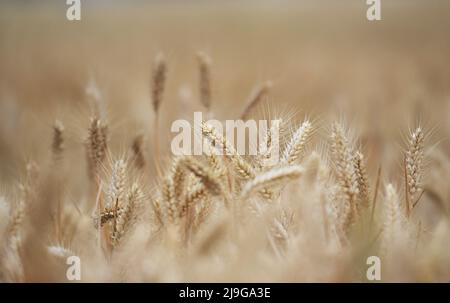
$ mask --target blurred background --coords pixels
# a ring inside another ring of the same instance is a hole
[[[4,1],[0,2],[0,180],[2,184],[15,182],[23,169],[23,162],[31,158],[37,160],[47,155],[51,140],[51,126],[56,118],[65,123],[68,136],[66,144],[76,164],[84,159],[83,143],[90,113],[86,88],[94,80],[107,106],[112,149],[121,152],[125,152],[138,132],[150,133],[152,117],[150,94],[151,63],[158,52],[166,54],[169,67],[165,97],[161,110],[161,140],[167,142],[170,138],[170,125],[173,119],[191,115],[192,111],[201,108],[198,101],[198,74],[195,57],[196,51],[204,51],[212,57],[213,110],[220,119],[233,119],[239,115],[249,94],[255,85],[270,79],[274,85],[267,100],[270,111],[275,113],[284,108],[327,121],[329,117],[345,116],[357,131],[369,156],[369,169],[372,173],[381,161],[398,168],[393,151],[409,128],[419,121],[435,130],[438,145],[446,155],[449,151],[450,115],[450,1],[381,0],[381,21],[369,22],[366,18],[367,4],[362,0],[332,1],[273,0],[243,1],[81,1],[81,21],[67,21],[65,1]]]

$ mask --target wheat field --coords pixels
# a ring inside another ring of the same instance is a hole
[[[332,1],[131,1],[126,4],[113,1],[83,1],[81,21],[67,21],[65,1],[4,1],[0,3],[0,242],[0,282],[67,282],[67,257],[79,256],[82,282],[370,282],[366,275],[370,255],[381,259],[381,282],[450,282],[450,271],[450,127],[450,4],[445,1],[382,1],[382,21],[367,22],[365,1],[346,1],[341,6]],[[223,121],[230,119],[280,120],[280,160],[270,165],[262,165],[272,147],[270,129],[265,135],[264,154],[240,155],[230,140],[206,120],[199,125],[205,141],[202,156],[174,156],[171,150],[171,123],[179,118],[192,122],[194,112],[203,112],[203,116]]]

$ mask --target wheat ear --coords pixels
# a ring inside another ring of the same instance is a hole
[[[127,166],[125,160],[117,160],[114,164],[112,170],[108,193],[108,198],[106,208],[113,208],[118,200],[120,205],[122,204],[124,196],[126,183],[126,172]]]
[[[0,252],[0,266],[2,273],[5,276],[3,278],[10,282],[24,282],[25,277],[23,265],[20,252],[23,244],[23,231],[25,218],[28,214],[30,202],[35,194],[36,188],[35,188],[38,175],[38,167],[33,163],[28,163],[26,180],[20,187],[21,196],[14,208],[11,211],[11,218],[7,226],[4,237],[6,242]]]
[[[383,226],[384,224],[383,232],[384,230],[385,239],[389,241],[388,243],[393,240],[396,235],[402,230],[404,219],[404,213],[400,205],[400,201],[397,192],[392,184],[388,184],[385,189],[385,206],[384,219]]]
[[[209,114],[211,107],[211,59],[207,54],[202,52],[197,52],[197,58],[199,70],[199,83],[200,99],[201,103],[206,109]]]
[[[144,170],[146,166],[146,161],[144,153],[144,136],[142,135],[137,135],[134,139],[131,147],[133,154],[133,161],[136,167],[140,170]]]
[[[291,164],[295,163],[302,155],[304,153],[305,147],[312,134],[313,130],[312,124],[309,120],[305,120],[301,125],[293,134],[290,141],[285,148],[281,162]]]
[[[241,115],[241,119],[245,121],[246,120],[247,120],[251,113],[261,102],[267,95],[272,87],[272,83],[271,81],[267,81],[262,84],[261,84],[252,91],[246,103],[247,104]]]
[[[218,134],[214,128],[204,122],[202,122],[201,126],[202,130],[202,134],[211,142],[213,142],[219,146],[225,154],[232,164],[234,169],[242,180],[250,180],[255,177],[255,173],[253,167],[239,155],[232,145],[222,136]],[[261,189],[260,194],[265,198],[270,200],[273,196],[273,194],[270,190],[266,189]]]
[[[241,199],[247,199],[250,195],[253,192],[267,187],[274,186],[281,183],[294,180],[298,178],[304,174],[304,167],[297,165],[292,166],[288,166],[284,167],[274,168],[257,176],[252,180],[246,183],[241,193]]]
[[[424,156],[424,142],[425,136],[422,128],[418,127],[411,133],[408,142],[408,148],[405,154],[405,163],[406,185],[407,189],[406,193],[407,197],[407,213],[409,214],[421,188],[421,183],[423,175],[423,169],[422,164]]]
[[[98,171],[106,157],[107,149],[107,125],[102,123],[100,119],[94,116],[91,120],[90,125],[88,131],[88,136],[87,140],[86,145],[88,160],[89,175],[98,183]]]
[[[58,120],[56,120],[53,126],[53,130],[52,149],[52,153],[54,161],[57,162],[62,158],[62,154],[64,149],[64,134],[63,136],[64,131],[64,127],[62,123]]]
[[[264,138],[259,143],[258,156],[256,159],[256,163],[259,169],[260,170],[261,170],[268,166],[266,160],[267,162],[270,158],[274,147],[273,137],[275,133],[279,131],[280,124],[277,120],[276,121],[272,123],[270,127],[266,132]],[[273,166],[272,162],[271,165],[269,166]]]
[[[124,237],[129,234],[134,225],[137,221],[140,213],[140,204],[142,197],[142,193],[138,184],[139,183],[133,183],[130,190],[127,195],[127,199],[126,204],[122,212],[118,214],[116,228],[112,236],[114,246],[118,246]]]
[[[159,129],[159,110],[163,100],[163,96],[166,83],[167,66],[165,58],[163,54],[159,53],[155,58],[153,65],[152,82],[151,86],[152,92],[152,103],[154,115],[153,140],[154,162],[159,175],[161,171],[160,166]]]
[[[126,165],[125,161],[121,160],[117,160],[113,165],[111,177],[109,184],[109,188],[107,194],[107,202],[105,206],[105,211],[113,211],[113,218],[109,225],[105,225],[103,228],[103,232],[107,241],[106,243],[105,243],[110,253],[114,246],[114,236],[117,232],[117,220],[119,216],[119,211],[122,211],[126,182]],[[101,211],[100,214],[101,217]]]
[[[174,191],[175,199],[179,200],[182,195],[184,191],[184,187],[186,179],[186,175],[184,169],[182,161],[185,158],[181,157],[175,157],[172,162],[172,164],[170,170],[170,177],[173,181],[174,185]]]
[[[214,172],[214,173],[220,177],[220,178],[225,179],[225,178],[227,174],[227,169],[222,159],[219,155],[216,149],[211,147],[211,145],[205,142],[204,146],[203,147],[203,151],[211,168]]]
[[[177,200],[175,194],[175,186],[173,178],[169,176],[165,178],[162,189],[162,197],[165,203],[165,207],[166,219],[171,223],[176,223],[178,219],[179,215],[178,206]],[[158,205],[153,205],[156,206]]]
[[[185,198],[180,208],[180,212],[178,216],[183,217],[187,214],[188,210],[192,208],[195,204],[202,200],[207,196],[208,192],[207,188],[202,184],[200,183],[201,184],[196,184],[192,187],[188,187]]]
[[[152,87],[152,98],[153,112],[157,113],[163,100],[164,88],[165,88],[166,78],[167,66],[165,58],[163,54],[159,53],[155,58],[153,65],[152,82],[151,89]]]
[[[238,174],[242,179],[247,180],[254,178],[255,174],[251,165],[246,162],[237,152],[234,148],[223,136],[219,135],[213,127],[202,121],[201,129],[202,127],[202,133],[205,137],[209,139],[209,141],[219,145],[219,146],[223,151],[232,164]]]
[[[201,180],[201,181],[211,194],[215,195],[224,194],[223,187],[221,183],[218,175],[208,167],[203,165],[199,162],[189,157],[187,157],[181,160],[183,167],[189,171]]]
[[[358,193],[359,201],[363,208],[369,208],[370,204],[370,190],[367,172],[363,154],[359,151],[357,151],[354,156],[354,163],[358,186]]]
[[[348,229],[354,222],[358,214],[357,205],[358,186],[357,177],[355,170],[352,150],[343,128],[340,124],[336,123],[332,125],[331,142],[332,158],[333,158],[336,176],[339,184],[341,193],[344,197],[344,201],[348,206],[348,210],[345,216],[343,225],[345,230],[348,231]]]

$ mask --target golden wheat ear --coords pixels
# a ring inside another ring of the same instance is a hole
[[[273,142],[278,138],[277,133],[279,133],[280,127],[279,119],[275,121],[277,122],[272,122],[269,129],[267,129],[262,140],[260,140],[258,148],[258,155],[256,158],[256,165],[259,171],[267,169],[279,164],[279,161],[272,161],[272,163],[269,163],[273,152],[280,152],[273,149],[276,147],[277,142]]]
[[[99,215],[94,222],[101,227],[100,233],[102,234],[103,245],[107,253],[111,254],[115,244],[114,239],[118,231],[118,220],[120,213],[124,210],[125,204],[125,197],[127,182],[126,174],[127,166],[124,160],[120,159],[113,163],[110,176],[109,183],[106,194],[107,199],[104,206],[99,205]]]
[[[346,133],[342,125],[338,123],[334,123],[332,126],[331,139],[331,154],[334,166],[334,170],[339,187],[341,196],[345,205],[344,209],[346,209],[344,216],[343,230],[347,233],[357,218],[358,214],[357,196],[359,192],[358,185],[357,174],[355,170],[354,161],[353,150]]]
[[[212,141],[219,146],[223,151],[227,159],[229,159],[238,175],[241,179],[246,180],[252,179],[255,175],[253,168],[250,164],[241,157],[230,143],[211,126],[204,122],[201,123],[202,133],[212,145]]]
[[[256,175],[255,170],[251,164],[246,161],[224,137],[217,133],[215,129],[211,126],[204,122],[203,121],[201,126],[202,130],[202,133],[208,140],[211,145],[213,142],[219,146],[224,153],[226,158],[231,162],[235,172],[241,180],[245,181],[252,180]],[[273,194],[270,190],[266,189],[261,189],[260,193],[264,198],[269,200],[273,198]]]
[[[422,188],[423,169],[424,149],[425,134],[422,128],[420,126],[410,133],[408,140],[408,147],[404,154],[405,184],[406,206],[407,215],[409,216],[413,207],[421,196],[420,192]]]
[[[177,223],[179,216],[178,200],[176,199],[175,190],[175,186],[173,178],[169,176],[165,178],[163,182],[162,191],[162,198],[165,204],[164,205],[165,215],[163,216],[163,220],[167,220],[170,223]],[[160,209],[160,206],[154,202],[155,213],[158,215],[157,211]]]
[[[191,208],[196,204],[204,199],[208,196],[208,189],[202,184],[197,184],[193,186],[189,188],[188,188],[183,202],[180,207],[180,217],[184,217]]]
[[[241,193],[241,198],[246,199],[255,191],[264,189],[285,182],[294,180],[298,178],[304,174],[304,167],[297,165],[295,166],[288,166],[284,167],[274,168],[268,171],[257,176],[252,180],[246,183]]]
[[[116,214],[117,218],[116,220],[115,229],[112,235],[112,242],[115,247],[119,246],[128,235],[130,235],[142,212],[142,206],[141,202],[143,195],[141,190],[139,184],[134,182],[128,192],[121,212]]]
[[[188,171],[201,180],[202,184],[206,187],[211,194],[216,195],[224,194],[224,190],[223,185],[220,181],[220,178],[213,170],[190,157],[187,157],[182,159],[181,165]]]
[[[356,151],[354,155],[354,161],[355,171],[357,176],[358,190],[358,197],[359,201],[358,202],[362,208],[367,209],[370,207],[370,190],[368,176],[364,157],[361,151]]]
[[[292,164],[296,162],[303,154],[305,150],[306,145],[311,137],[313,130],[313,126],[309,120],[305,120],[297,130],[293,134],[291,138],[284,151],[281,162],[287,164]]]
[[[86,142],[86,146],[88,165],[88,169],[89,175],[93,180],[94,182],[98,183],[99,174],[99,170],[103,164],[107,154],[108,130],[107,124],[104,124],[100,119],[96,117],[92,117],[90,123],[88,130],[88,136]]]

